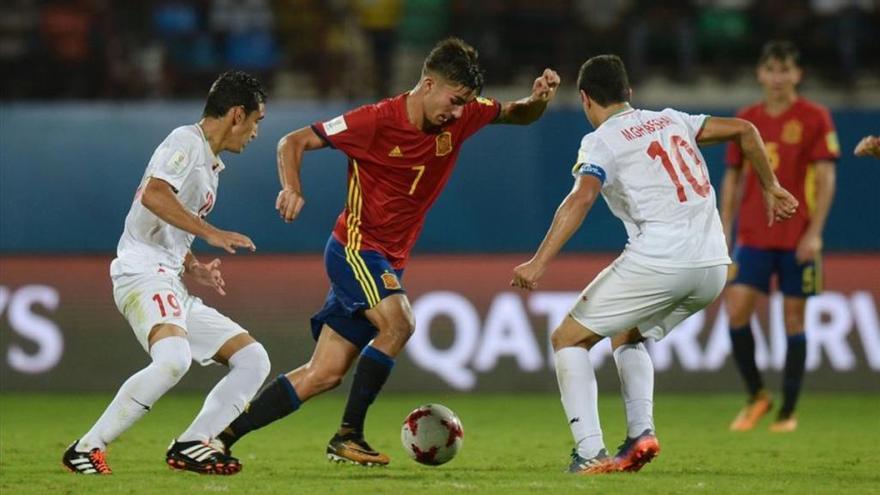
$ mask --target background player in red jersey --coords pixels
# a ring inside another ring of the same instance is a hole
[[[729,426],[734,432],[751,430],[772,405],[755,362],[755,344],[750,322],[758,295],[769,292],[771,276],[775,274],[782,293],[787,344],[782,390],[784,402],[770,431],[785,432],[796,430],[795,406],[800,392],[806,357],[806,340],[804,325],[806,298],[821,290],[821,266],[819,262],[823,230],[834,194],[835,160],[839,155],[839,145],[828,109],[797,95],[797,86],[802,76],[797,48],[789,42],[775,41],[765,44],[758,63],[757,77],[764,90],[764,100],[741,110],[737,116],[752,122],[762,135],[774,170],[782,187],[792,192],[801,204],[807,205],[786,222],[768,226],[764,220],[761,192],[754,173],[736,145],[729,145],[727,152],[728,167],[722,187],[721,216],[728,240],[739,208],[737,235],[733,269],[725,301],[730,320],[730,331],[735,361],[748,389],[749,401]]]
[[[388,378],[395,359],[416,327],[401,278],[411,249],[421,231],[426,214],[448,181],[463,141],[489,123],[528,124],[538,119],[555,93],[560,77],[548,68],[534,82],[531,95],[518,101],[502,103],[479,96],[483,83],[475,49],[459,39],[449,38],[437,44],[425,60],[420,80],[411,91],[373,104],[362,106],[336,118],[294,131],[279,141],[278,164],[282,187],[275,206],[286,223],[295,220],[305,202],[299,177],[304,152],[330,146],[341,150],[348,158],[348,198],[325,249],[325,263],[331,287],[324,307],[311,319],[317,344],[310,361],[270,383],[217,439],[227,450],[240,436],[292,413],[308,398],[337,387],[356,359],[358,363],[341,426],[326,448],[329,459],[367,465],[386,465],[390,458],[368,446],[363,434],[366,412]]]

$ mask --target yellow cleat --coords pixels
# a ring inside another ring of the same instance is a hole
[[[746,406],[745,405],[730,425],[730,431],[740,432],[749,431],[755,428],[758,422],[772,407],[772,402],[768,393],[762,390],[755,394]]]
[[[384,466],[388,464],[390,460],[388,456],[372,449],[360,434],[352,433],[344,435],[336,434],[330,441],[326,451],[328,460],[339,463],[347,463],[356,464],[364,466]]]

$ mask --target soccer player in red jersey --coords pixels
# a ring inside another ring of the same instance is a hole
[[[839,155],[839,146],[829,111],[824,107],[799,96],[796,88],[802,77],[798,50],[791,42],[776,41],[765,44],[758,63],[757,77],[764,90],[764,100],[743,109],[736,115],[753,123],[764,139],[772,166],[782,186],[793,193],[799,202],[808,206],[798,209],[794,217],[785,222],[769,226],[764,222],[761,192],[756,176],[736,145],[729,145],[727,152],[727,169],[722,186],[721,219],[729,240],[735,217],[737,221],[737,238],[733,256],[734,262],[725,301],[729,317],[734,359],[748,389],[749,401],[730,425],[732,431],[750,431],[773,406],[755,362],[755,344],[750,322],[757,298],[769,292],[771,277],[775,274],[782,294],[787,346],[782,388],[783,402],[770,431],[785,432],[796,430],[797,422],[794,414],[805,368],[806,342],[804,323],[806,298],[821,291],[821,265],[822,233],[834,195],[835,160]]]
[[[243,435],[292,413],[305,401],[337,386],[357,359],[355,375],[341,425],[327,447],[328,459],[367,465],[386,465],[390,458],[370,447],[363,435],[366,412],[388,378],[394,362],[415,329],[414,318],[401,279],[409,254],[423,227],[425,216],[448,180],[464,140],[490,123],[530,124],[540,117],[555,93],[560,77],[548,68],[534,82],[531,95],[518,101],[503,103],[479,96],[483,83],[476,50],[458,38],[449,38],[438,43],[425,60],[420,80],[411,91],[373,104],[362,106],[330,120],[294,131],[279,141],[278,164],[282,187],[275,206],[286,223],[294,220],[305,203],[299,176],[304,152],[329,146],[341,150],[348,158],[348,197],[325,249],[325,263],[331,287],[324,307],[312,318],[312,331],[317,343],[310,361],[267,385],[244,412],[217,439],[226,450]]]

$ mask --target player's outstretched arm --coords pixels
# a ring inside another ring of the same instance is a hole
[[[861,139],[854,151],[854,155],[861,157],[869,157],[880,158],[880,136],[875,136],[869,135]]]
[[[327,145],[315,132],[311,127],[304,127],[290,133],[280,139],[277,146],[277,163],[280,181],[282,188],[276,199],[276,209],[285,222],[292,222],[298,215],[305,203],[300,176],[303,156],[304,151],[323,148]]]
[[[741,191],[742,168],[727,167],[722,183],[720,203],[720,216],[726,240],[730,244],[732,237],[732,230],[733,224],[738,212],[739,198]]]
[[[530,124],[540,118],[549,103],[553,98],[560,83],[560,78],[556,72],[548,68],[544,70],[543,74],[534,81],[531,95],[516,101],[502,103],[502,107],[498,117],[493,123],[524,125]]]
[[[250,238],[242,234],[218,229],[189,211],[179,202],[172,186],[168,182],[151,176],[147,183],[140,199],[142,205],[165,222],[189,233],[202,238],[211,245],[225,250],[233,255],[236,248],[246,248],[252,251],[256,250],[255,246]]]
[[[522,289],[531,290],[537,287],[537,281],[543,274],[550,261],[555,257],[570,238],[580,227],[599,194],[601,189],[601,183],[598,178],[588,175],[578,177],[571,191],[562,202],[556,212],[551,226],[533,258],[515,268],[511,285]]]
[[[768,224],[771,225],[776,221],[784,220],[791,217],[798,207],[798,202],[788,191],[781,187],[770,165],[769,160],[762,138],[754,125],[744,119],[732,118],[710,117],[706,122],[699,136],[698,143],[702,145],[732,140],[737,143],[756,174],[763,190],[764,200],[768,218]]]

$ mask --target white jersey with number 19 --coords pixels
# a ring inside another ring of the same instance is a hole
[[[190,212],[203,218],[209,213],[215,204],[220,171],[224,168],[222,161],[213,152],[198,124],[179,127],[172,131],[154,152],[135,195],[135,199],[125,220],[125,227],[117,247],[117,257],[111,265],[111,275],[153,272],[160,268],[173,273],[182,273],[184,259],[193,241],[194,236],[163,221],[140,203],[143,190],[150,178],[161,179],[169,184],[174,190],[180,203]]]
[[[574,176],[591,175],[602,181],[602,194],[612,213],[624,222],[628,237],[625,254],[653,266],[675,268],[697,268],[731,263],[705,161],[696,143],[700,130],[709,117],[705,115],[691,115],[668,108],[660,112],[628,108],[604,121],[595,131],[583,137],[573,172]]]

